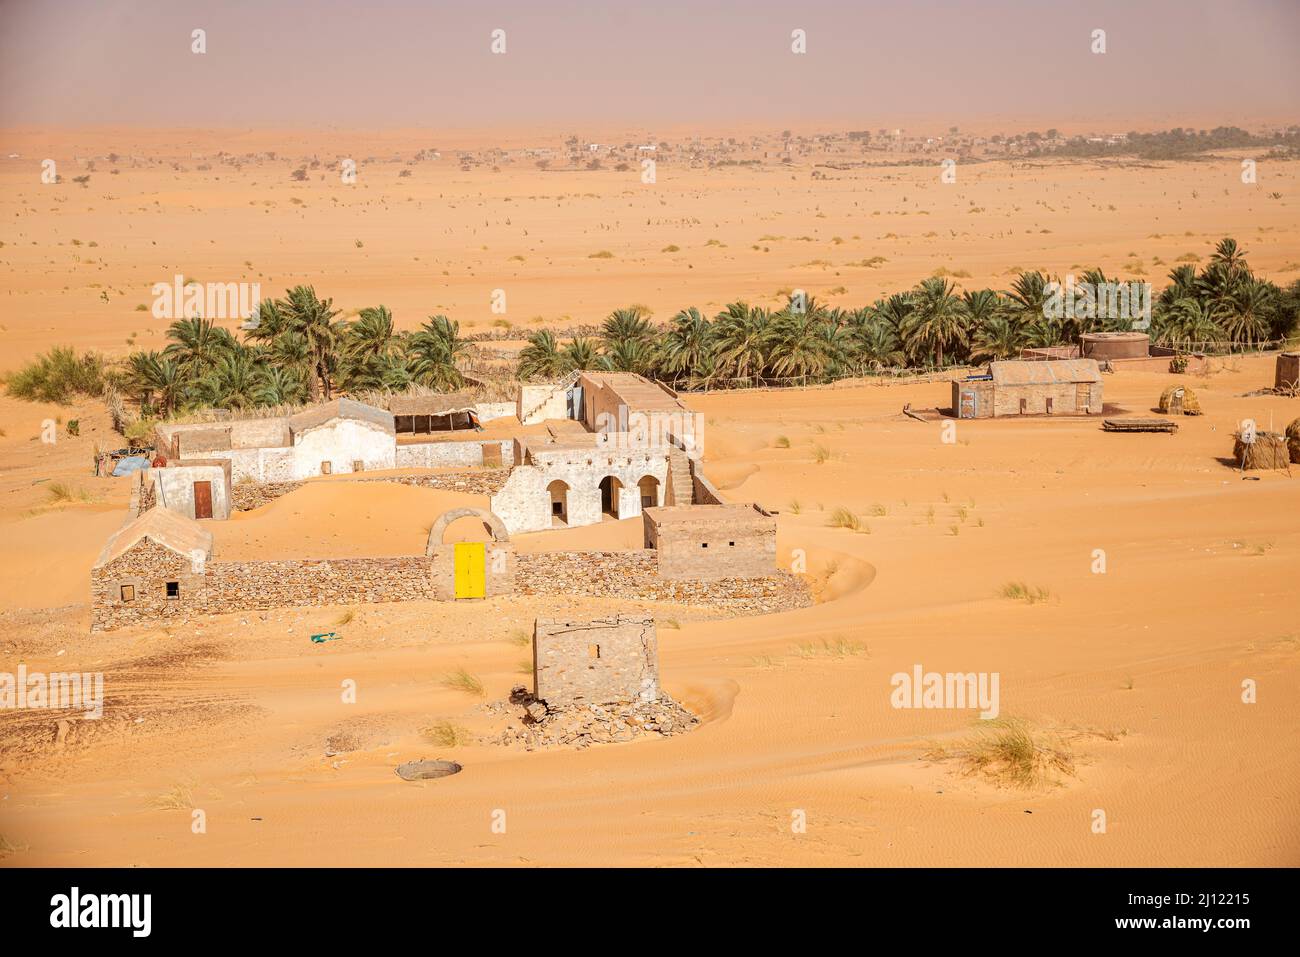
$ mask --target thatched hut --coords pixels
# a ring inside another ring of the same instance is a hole
[[[1198,400],[1192,389],[1180,384],[1170,386],[1163,391],[1159,399],[1158,408],[1161,413],[1189,415],[1193,416],[1203,414]]]
[[[1254,434],[1254,441],[1249,443],[1245,442],[1241,432],[1235,433],[1233,455],[1236,462],[1244,469],[1289,469],[1290,458],[1286,436],[1276,432],[1259,431]]]
[[[1286,429],[1287,442],[1289,451],[1290,459],[1291,463],[1300,463],[1300,418],[1296,418]]]

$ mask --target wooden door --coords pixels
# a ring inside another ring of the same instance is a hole
[[[456,599],[467,598],[485,598],[486,556],[485,542],[461,542],[454,545],[454,563],[455,595]]]
[[[1076,412],[1090,412],[1090,386],[1086,384],[1076,384]]]
[[[194,515],[195,519],[209,519],[213,517],[212,506],[212,490],[210,481],[197,481],[193,482]]]

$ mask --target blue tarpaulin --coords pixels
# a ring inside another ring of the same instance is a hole
[[[129,457],[119,460],[115,465],[111,473],[112,476],[124,476],[136,471],[149,468],[150,464],[150,460],[146,457]]]

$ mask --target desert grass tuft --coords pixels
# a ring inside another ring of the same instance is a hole
[[[1074,757],[1059,734],[1050,734],[1039,731],[1023,720],[1014,718],[1000,718],[986,722],[965,742],[952,746],[935,746],[926,755],[933,760],[955,759],[961,763],[966,774],[979,775],[997,784],[1028,790],[1040,788],[1059,783],[1062,776],[1073,776],[1075,769]]]
[[[192,787],[186,784],[176,784],[167,791],[156,797],[150,802],[151,806],[157,809],[172,810],[189,810],[194,808],[194,801]]]
[[[440,720],[421,731],[422,735],[432,743],[441,747],[452,748],[467,745],[473,742],[473,737],[467,729],[460,725],[448,720]]]
[[[1033,604],[1047,600],[1050,596],[1050,591],[1044,586],[1032,586],[1020,581],[1005,583],[999,590],[1000,596],[1007,599],[1024,601],[1029,604]]]
[[[462,691],[481,697],[484,693],[484,688],[479,678],[462,667],[455,671],[444,674],[441,679],[442,686],[450,689]]]
[[[836,636],[831,638],[814,641],[801,642],[796,647],[796,652],[800,658],[839,658],[867,655],[868,649],[865,643],[849,639],[842,636]]]
[[[833,510],[827,522],[828,526],[836,528],[846,528],[858,532],[862,524],[858,516],[845,507],[839,506]]]

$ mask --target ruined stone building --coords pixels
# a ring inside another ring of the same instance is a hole
[[[656,631],[652,616],[621,616],[592,620],[536,619],[533,640],[534,670],[534,695],[554,709],[579,705],[652,702],[659,697],[658,659]]]

